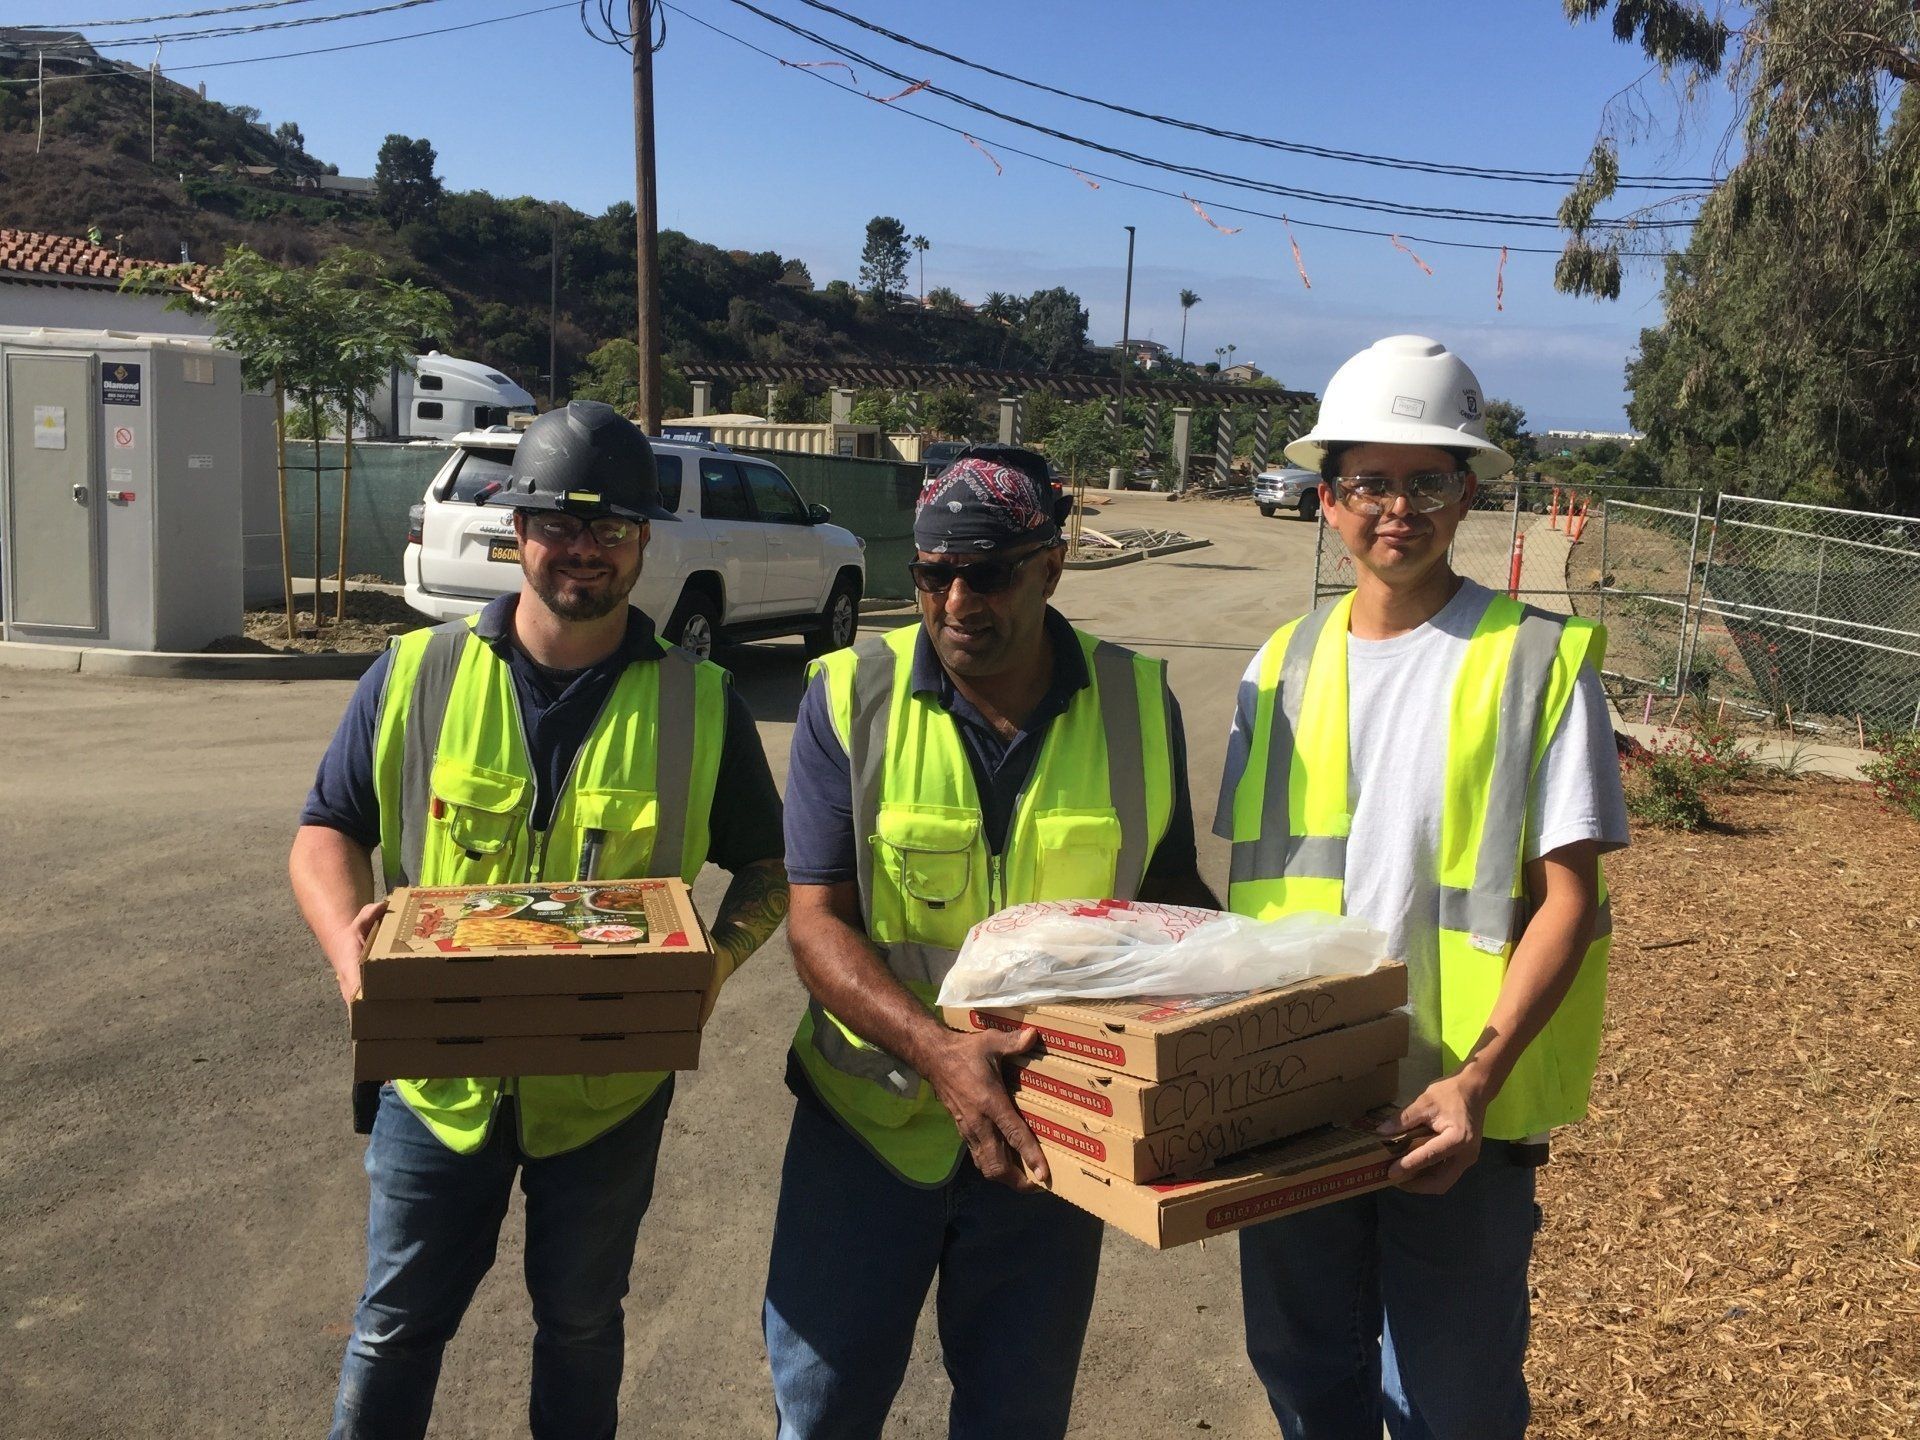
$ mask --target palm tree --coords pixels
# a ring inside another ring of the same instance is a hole
[[[1010,323],[1015,313],[1014,297],[1007,293],[995,291],[988,294],[983,301],[980,312],[983,318],[1000,323]]]
[[[930,247],[930,241],[922,235],[916,235],[910,238],[909,245],[919,253],[919,287],[923,308],[926,296],[924,273],[924,254]]]
[[[1184,362],[1184,347],[1186,336],[1188,312],[1201,301],[1201,297],[1194,291],[1183,288],[1179,293],[1179,302],[1183,310],[1180,354],[1179,358]]]

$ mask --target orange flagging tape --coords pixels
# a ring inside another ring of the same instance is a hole
[[[1185,199],[1201,219],[1218,232],[1227,235],[1239,234],[1242,227],[1230,227],[1222,226],[1211,217],[1198,201],[1187,195],[1183,192],[1181,198]]]
[[[1431,267],[1404,243],[1403,243],[1397,233],[1390,236],[1394,248],[1408,254],[1415,264],[1426,274],[1430,276],[1433,274]]]
[[[1004,167],[990,151],[976,139],[970,135],[963,132],[963,139],[984,156],[993,164],[997,174],[1004,175]]]
[[[923,80],[914,83],[893,95],[882,97],[873,96],[869,93],[868,98],[872,99],[881,104],[889,104],[905,98],[926,88],[931,84],[930,80]]]
[[[1289,223],[1283,215],[1282,220],[1287,233],[1294,261],[1304,287],[1310,291],[1311,283],[1304,266],[1300,248]]]

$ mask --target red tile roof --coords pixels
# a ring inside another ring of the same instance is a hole
[[[120,281],[133,271],[167,266],[169,262],[128,257],[82,238],[0,227],[0,272],[7,272]],[[195,267],[194,278],[199,278],[205,267]]]

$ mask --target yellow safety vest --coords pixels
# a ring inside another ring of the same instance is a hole
[[[857,880],[866,932],[896,978],[929,1007],[971,926],[1006,907],[1038,900],[1133,898],[1172,814],[1171,704],[1164,664],[1076,631],[1092,680],[1049,725],[1033,770],[1019,798],[1002,853],[989,855],[978,793],[959,728],[934,695],[913,693],[911,678],[919,625],[816,660],[813,673],[824,674],[831,721],[849,757],[857,848]],[[818,1095],[901,1178],[925,1187],[945,1183],[958,1167],[962,1147],[955,1124],[926,1081],[904,1062],[857,1036],[815,1000],[802,1018],[793,1047]]]
[[[626,666],[583,743],[543,831],[529,828],[536,789],[509,665],[474,630],[477,616],[398,637],[376,720],[375,786],[380,812],[382,864],[387,885],[463,885],[577,879],[586,829],[604,836],[594,879],[678,876],[691,884],[706,861],[710,812],[726,726],[725,671],[663,645],[661,659]],[[509,1085],[518,1098],[520,1144],[530,1156],[552,1155],[584,1145],[640,1108],[666,1078],[665,1071],[608,1075],[394,1080],[395,1088],[438,1139],[458,1153],[473,1153],[485,1145],[499,1096]]]
[[[1601,665],[1606,633],[1590,621],[1548,615],[1496,596],[1472,636],[1450,700],[1438,870],[1439,1035],[1446,1074],[1457,1071],[1480,1038],[1529,915],[1523,859],[1530,782],[1569,703],[1583,662]],[[1230,909],[1259,919],[1304,911],[1343,913],[1349,812],[1348,634],[1352,592],[1276,631],[1259,656],[1257,699],[1246,768],[1233,794]],[[1602,873],[1600,923],[1571,990],[1539,1036],[1524,1051],[1486,1117],[1486,1134],[1495,1139],[1520,1140],[1584,1116],[1599,1047],[1612,918]]]

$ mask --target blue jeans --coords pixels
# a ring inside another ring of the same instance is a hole
[[[1528,1268],[1536,1222],[1533,1168],[1513,1163],[1505,1146],[1490,1143],[1479,1161],[1443,1196],[1422,1196],[1391,1189],[1334,1203],[1241,1231],[1240,1256],[1248,1353],[1288,1440],[1379,1440],[1383,1421],[1393,1440],[1517,1440],[1525,1433],[1531,1411],[1522,1369],[1529,1328]]]
[[[923,1189],[900,1179],[814,1101],[797,1105],[784,1162],[763,1317],[781,1440],[872,1440],[879,1436],[910,1359],[917,1317],[937,1273],[936,1311],[943,1359],[953,1390],[949,1413],[949,1440],[1043,1440],[1064,1435],[1096,1281],[1103,1228],[1099,1220],[1045,1193],[1020,1194],[982,1178],[969,1159],[947,1185]]]
[[[513,1101],[503,1099],[487,1143],[477,1154],[457,1155],[440,1143],[389,1086],[383,1088],[365,1162],[370,1184],[367,1279],[343,1363],[331,1434],[334,1440],[424,1436],[444,1352],[493,1258],[516,1172],[526,1201],[525,1276],[535,1323],[529,1416],[532,1435],[543,1440],[587,1440],[614,1435],[624,1354],[623,1309],[639,1224],[650,1202],[661,1135],[672,1092],[671,1077],[639,1112],[578,1150],[536,1160],[520,1152]]]

